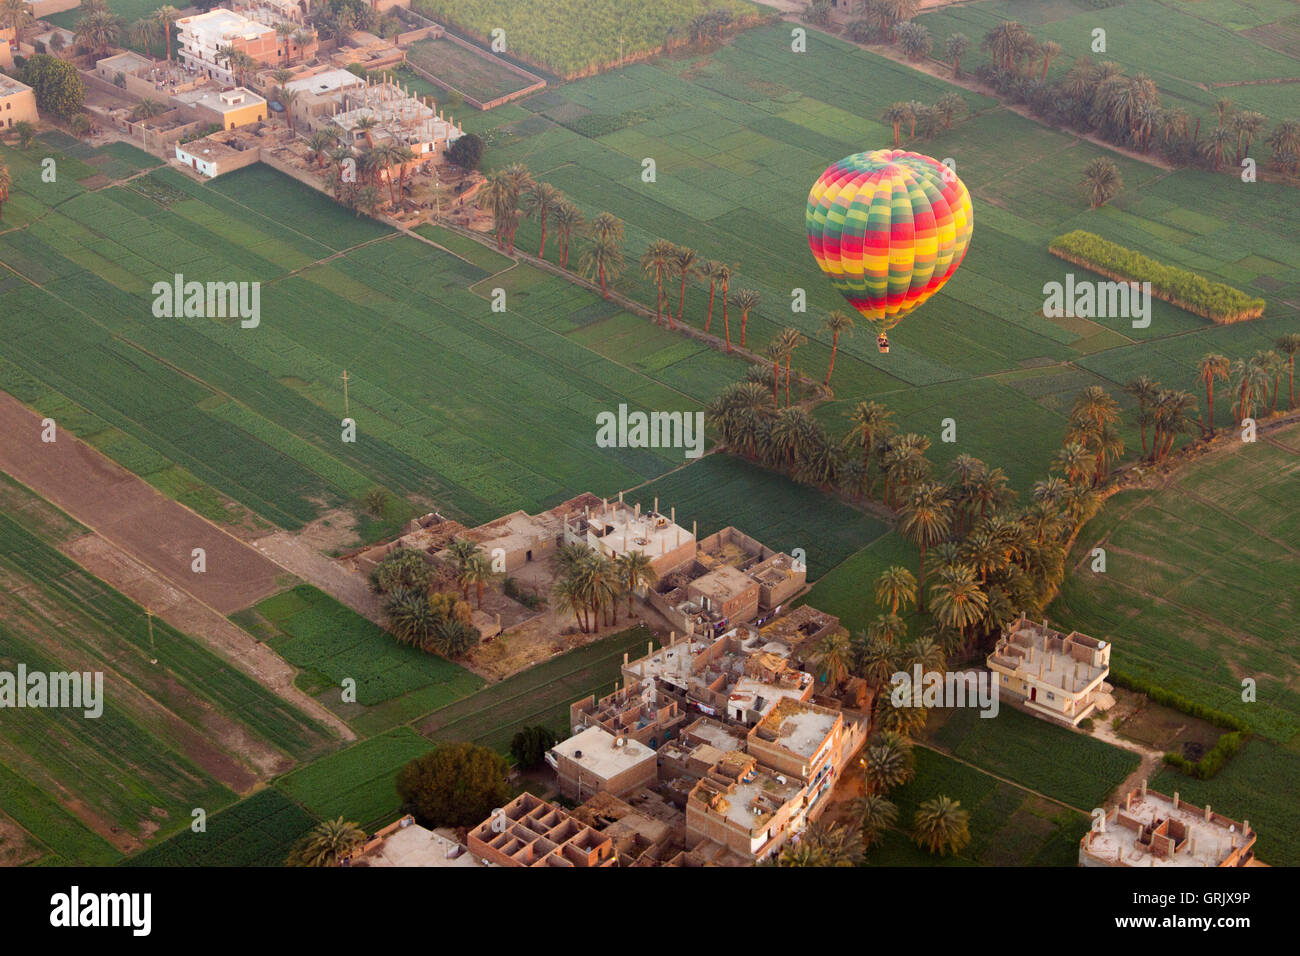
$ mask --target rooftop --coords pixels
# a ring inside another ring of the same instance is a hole
[[[988,659],[990,665],[996,664],[1072,694],[1082,693],[1109,671],[1109,656],[1107,643],[1075,632],[1065,635],[1047,626],[1029,621],[1023,615],[998,642]]]
[[[364,83],[362,79],[346,69],[337,68],[324,71],[287,83],[286,88],[295,92],[314,94],[324,94],[348,87],[359,86]]]
[[[721,604],[743,594],[754,586],[754,582],[743,572],[734,567],[724,564],[690,582],[690,587],[703,596],[714,602]]]
[[[267,32],[273,28],[224,8],[217,8],[208,12],[181,18],[176,21],[177,26],[192,32],[201,32],[227,38],[239,37],[246,38],[254,38]]]
[[[1234,851],[1247,847],[1256,838],[1246,824],[1241,824],[1213,812],[1209,807],[1201,808],[1180,800],[1177,793],[1172,797],[1147,789],[1142,789],[1131,791],[1124,803],[1108,811],[1104,831],[1091,830],[1085,835],[1082,842],[1088,852],[1102,861],[1120,865],[1161,867],[1218,866],[1227,860]]]
[[[755,728],[754,734],[760,738],[774,743],[799,756],[810,760],[815,756],[833,730],[840,717],[836,712],[786,696],[779,701]]]
[[[625,737],[618,738],[600,726],[592,726],[554,746],[551,751],[574,761],[585,770],[604,780],[612,778],[655,756],[655,751],[631,738]]]
[[[475,858],[447,832],[432,831],[413,822],[404,827],[400,827],[383,838],[382,842],[354,864],[374,867],[474,867],[479,865]]]
[[[0,93],[8,95],[19,92],[30,90],[31,88],[19,81],[5,74],[0,73]]]
[[[614,557],[633,551],[641,551],[654,559],[694,540],[694,535],[675,523],[672,518],[653,511],[644,512],[622,503],[612,502],[604,508],[594,510],[586,516],[568,523],[575,533],[586,533],[588,540],[609,556]]]

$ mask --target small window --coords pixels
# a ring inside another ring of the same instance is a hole
[[[1046,694],[1048,700],[1054,700],[1054,694],[1051,692],[1047,692],[1047,696]]]

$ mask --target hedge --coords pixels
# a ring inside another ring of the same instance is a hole
[[[1238,753],[1250,731],[1249,725],[1238,717],[1203,705],[1145,680],[1112,669],[1108,677],[1113,684],[1143,694],[1158,703],[1230,731],[1220,736],[1214,747],[1198,761],[1192,761],[1175,752],[1165,752],[1163,762],[1196,779],[1207,780],[1217,774],[1230,757]]]
[[[1144,255],[1081,229],[1054,238],[1049,244],[1049,250],[1053,255],[1115,280],[1129,282],[1150,282],[1152,295],[1188,311],[1221,324],[1257,318],[1264,312],[1266,302],[1227,285],[1209,280],[1199,274],[1158,262]]]

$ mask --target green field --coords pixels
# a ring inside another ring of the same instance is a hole
[[[88,719],[83,708],[12,709],[0,724],[0,763],[4,764],[5,811],[61,858],[74,863],[103,860],[108,848],[83,825],[115,828],[143,842],[187,824],[194,806],[214,812],[254,784],[263,771],[254,769],[259,761],[276,760],[283,766],[314,757],[333,742],[324,730],[249,677],[161,620],[154,620],[151,634],[144,610],[66,558],[54,546],[85,532],[73,520],[7,478],[0,478],[0,589],[5,617],[0,626],[0,670],[13,673],[21,663],[31,672],[77,671],[103,673],[103,713]],[[41,794],[61,794],[59,802]]]
[[[887,831],[867,855],[868,865],[887,866],[977,865],[990,866],[1077,866],[1078,843],[1088,827],[1088,818],[929,749],[915,749],[916,778],[888,795],[899,809],[897,829]],[[971,842],[959,856],[936,857],[917,847],[907,834],[914,814],[920,803],[941,795],[957,800],[970,815]]]
[[[368,707],[425,687],[448,702],[477,690],[483,683],[482,679],[449,660],[397,643],[387,632],[309,584],[299,586],[261,601],[253,610],[273,630],[271,635],[261,632],[273,649],[301,671],[298,684],[311,692],[320,692],[322,700],[334,709],[348,709],[339,704],[341,682],[349,678],[356,682],[356,703]]]
[[[332,819],[341,816],[372,831],[395,819],[400,809],[394,782],[398,770],[409,761],[430,751],[432,744],[409,728],[399,728],[357,744],[322,759],[277,781],[278,787],[319,818]]]
[[[1295,624],[1300,605],[1294,583],[1300,579],[1300,518],[1294,505],[1300,497],[1300,428],[1292,426],[1252,444],[1234,443],[1223,452],[1184,467],[1165,490],[1122,492],[1081,533],[1070,560],[1076,569],[1049,610],[1052,620],[1114,643],[1113,667],[1244,719],[1255,731],[1281,743],[1300,732],[1300,696],[1295,689],[1300,670],[1300,639]],[[1106,574],[1090,572],[1090,552],[1099,545],[1107,550]],[[1242,702],[1242,680],[1258,681],[1258,702]]]
[[[524,88],[531,83],[485,55],[479,55],[444,37],[416,42],[407,51],[407,61],[443,81],[461,93],[484,103]],[[441,89],[435,96],[440,98],[446,95]]]
[[[1180,106],[1203,115],[1212,115],[1211,104],[1222,95],[1234,100],[1240,107],[1259,110],[1273,119],[1300,119],[1300,14],[1291,0],[1127,0],[1101,10],[1085,0],[992,0],[958,5],[916,17],[930,32],[940,59],[945,38],[956,31],[966,34],[974,43],[962,62],[963,71],[971,71],[989,58],[978,46],[984,35],[1004,19],[1024,24],[1039,40],[1055,40],[1065,51],[1053,66],[1053,74],[1068,69],[1076,55],[1119,62],[1130,75],[1145,73],[1157,82],[1167,106]],[[1106,52],[1092,53],[1092,30],[1106,30]],[[1251,82],[1256,85],[1228,85]]]
[[[168,840],[124,861],[127,866],[281,866],[293,846],[318,820],[275,788],[268,788],[208,818],[204,832],[184,830]]]
[[[743,0],[661,0],[657,3],[632,5],[608,0],[416,0],[415,10],[485,41],[491,40],[494,30],[505,30],[506,52],[542,66],[562,76],[570,76],[602,64],[617,63],[620,49],[628,57],[661,47],[672,32],[679,41],[687,35],[689,23],[697,15],[723,8],[738,16],[756,13],[756,6]]]
[[[627,251],[637,257],[652,239],[663,237],[739,267],[731,288],[752,287],[763,297],[749,324],[749,343],[761,348],[784,326],[795,325],[812,340],[796,352],[794,365],[821,380],[829,357],[829,335],[819,328],[827,311],[844,305],[814,264],[804,237],[803,216],[808,186],[829,162],[853,151],[890,145],[890,132],[878,117],[896,100],[932,102],[955,89],[975,113],[932,139],[905,143],[937,157],[951,157],[974,199],[976,226],[970,252],[949,285],[891,334],[891,354],[878,354],[868,329],[841,339],[832,385],[836,401],[819,409],[818,416],[836,434],[850,405],[870,396],[893,408],[900,428],[929,435],[939,464],[965,452],[1004,468],[1022,491],[1042,476],[1064,430],[1069,403],[1086,384],[1101,384],[1114,392],[1136,375],[1147,374],[1167,387],[1194,389],[1196,360],[1210,350],[1245,358],[1294,327],[1300,295],[1300,243],[1294,229],[1294,195],[1285,187],[1258,183],[1240,187],[1210,173],[1163,171],[1020,117],[991,100],[812,31],[807,54],[791,54],[785,27],[763,27],[745,32],[709,55],[659,59],[545,91],[474,122],[489,144],[485,165],[496,167],[519,160],[578,202],[589,216],[607,209],[627,222]],[[1154,302],[1150,328],[1134,329],[1128,319],[1045,319],[1041,314],[1044,283],[1063,280],[1068,266],[1047,253],[1049,239],[1077,227],[1268,299],[1263,319],[1221,327],[1162,302]],[[1104,155],[1118,163],[1126,190],[1103,210],[1088,211],[1075,186],[1089,160]],[[653,308],[654,288],[634,270],[620,278],[615,287]],[[708,296],[696,284],[688,289],[686,322],[703,326]],[[1134,403],[1119,395],[1126,413],[1122,433],[1130,449],[1139,446]],[[940,421],[949,416],[957,422],[957,443],[939,443]],[[807,313],[788,310],[794,288],[808,291]],[[525,221],[518,240],[524,248],[537,239],[537,225]],[[656,159],[656,182],[642,182],[642,159]],[[1226,417],[1229,400],[1221,389],[1216,412]]]
[[[562,733],[569,731],[569,704],[594,693],[599,695],[612,691],[621,680],[621,666],[624,652],[633,660],[643,655],[654,634],[638,626],[561,655],[484,689],[478,693],[435,711],[417,725],[419,731],[435,742],[469,741],[507,753],[512,735],[525,725],[542,724]]]
[[[607,496],[683,462],[681,450],[595,448],[595,415],[625,402],[635,408],[691,411],[744,369],[741,364],[640,322],[628,337],[628,319],[609,303],[561,279],[521,265],[493,278],[480,265],[347,213],[330,200],[259,165],[200,186],[171,171],[157,171],[135,185],[90,192],[65,177],[46,191],[32,152],[5,151],[16,181],[4,222],[14,228],[0,236],[1,290],[14,305],[1,316],[0,385],[38,409],[57,407],[79,436],[204,514],[220,509],[218,491],[272,522],[293,529],[328,507],[355,502],[374,486],[476,523],[517,508],[537,511],[587,488]],[[243,330],[237,320],[154,318],[151,285],[178,272],[200,279],[260,281],[263,323]],[[345,368],[357,442],[340,441]],[[495,287],[506,291],[508,312],[492,312],[489,301]],[[44,318],[39,334],[21,318],[32,312]],[[470,255],[475,263],[494,258],[481,248]]]

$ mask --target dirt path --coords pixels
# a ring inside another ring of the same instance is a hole
[[[1137,754],[1141,757],[1141,763],[1125,780],[1120,783],[1112,794],[1120,797],[1139,787],[1146,781],[1151,780],[1163,765],[1164,752],[1148,747],[1122,737],[1115,732],[1108,720],[1098,719],[1090,735],[1104,742]]]
[[[378,597],[370,590],[364,575],[321,552],[292,532],[278,531],[252,541],[251,546],[270,560],[293,573],[375,623],[383,625]]]

